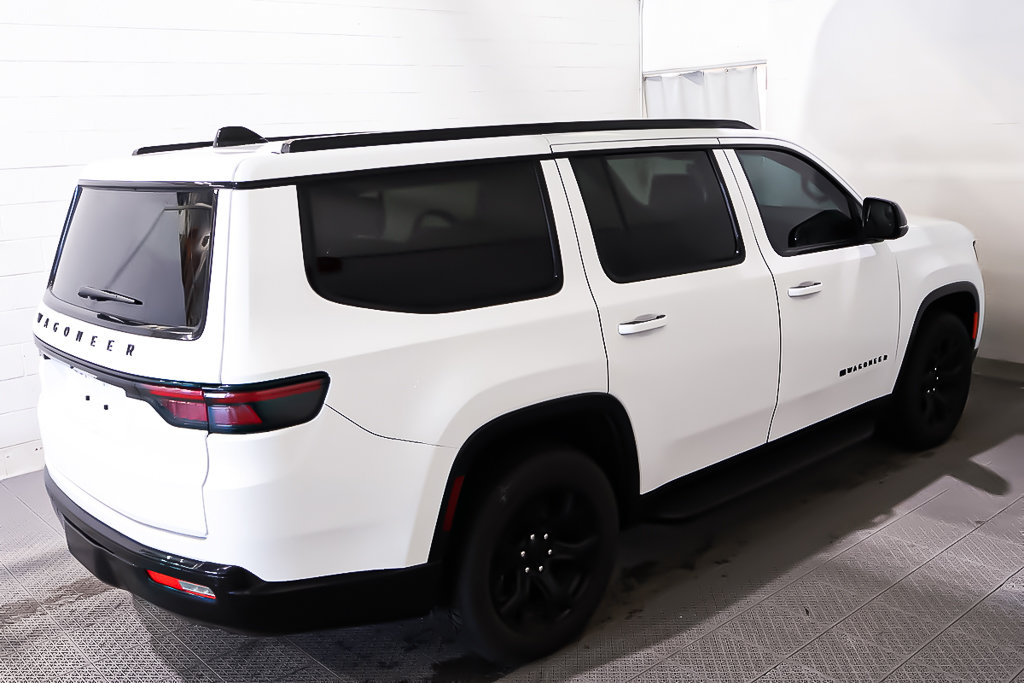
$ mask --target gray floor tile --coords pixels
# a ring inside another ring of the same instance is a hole
[[[944,549],[981,525],[971,520],[963,520],[955,522],[933,518],[928,513],[928,504],[902,517],[883,527],[879,533],[913,543],[936,552]]]
[[[250,682],[273,681],[316,663],[311,657],[300,649],[283,640],[266,638],[268,639],[250,639],[236,648],[207,661],[208,665],[222,681]]]
[[[812,614],[799,595],[775,595],[720,628],[717,632],[748,643],[782,658],[807,643],[828,629],[832,622],[829,616],[823,617],[816,612]],[[814,604],[816,611],[818,605]]]
[[[1014,501],[1020,494],[1012,494],[1008,491],[1000,493],[993,493],[958,481],[946,491],[916,510],[921,516],[939,524],[974,527],[983,523],[995,516]],[[999,477],[992,472],[994,479]]]
[[[34,639],[17,648],[6,650],[0,661],[0,680],[18,681],[57,680],[72,678],[82,672],[91,674],[98,673],[86,656],[75,647],[73,643],[58,631],[46,637]]]
[[[953,554],[961,556],[974,562],[995,569],[1003,571],[1010,575],[1019,571],[1024,565],[1024,541],[1006,538],[1000,535],[987,534],[980,532],[970,534],[953,545],[947,552]]]
[[[333,683],[341,680],[337,675],[317,664],[312,664],[277,679],[277,683]]]
[[[1003,587],[987,596],[984,600],[955,622],[948,630],[962,639],[974,639],[993,644],[1002,649],[1011,651],[1024,656],[1024,590],[1009,588]]]
[[[873,644],[848,634],[831,631],[816,639],[791,657],[787,661],[822,673],[835,680],[845,682],[878,681],[901,663],[902,658]]]
[[[1020,544],[1024,543],[1024,498],[1021,498],[980,526],[978,531],[983,534],[993,536],[1014,543]]]
[[[904,664],[884,679],[884,683],[967,683],[968,679],[961,678],[948,671],[941,671],[920,662],[912,661]]]
[[[198,624],[184,623],[170,631],[177,640],[205,661],[209,661],[227,653],[234,651],[257,639],[251,637]]]
[[[168,633],[150,637],[146,643],[94,662],[94,666],[110,681],[131,681],[146,682],[167,681],[212,682],[222,680],[197,655]]]
[[[4,487],[59,535],[63,535],[63,530],[44,488],[40,486],[30,477],[15,477],[0,482],[0,486]]]
[[[794,663],[787,659],[756,680],[760,682],[783,683],[834,683],[835,679],[831,678],[820,672]]]
[[[960,634],[952,631],[946,631],[912,657],[908,662],[916,662],[943,672],[955,672],[956,675],[977,683],[1002,682],[1009,680],[1024,666],[1024,653],[1008,651],[1001,648],[995,643],[964,637]]]
[[[897,655],[908,656],[932,639],[949,622],[931,618],[926,614],[911,614],[888,606],[876,599],[862,608],[837,625],[834,630],[837,635],[854,637]]]
[[[714,632],[685,648],[636,678],[637,681],[653,681],[686,680],[692,676],[704,681],[719,681],[732,683],[736,681],[751,680],[765,673],[782,659],[782,657],[719,632]]]
[[[1005,579],[1005,573],[987,566],[967,561],[947,551],[920,568],[880,595],[877,599],[880,604],[936,623],[949,624],[962,616]]]
[[[931,559],[936,551],[903,539],[887,536],[879,532],[832,559],[814,572],[814,576],[824,582],[841,588],[862,598],[864,602],[881,592]]]

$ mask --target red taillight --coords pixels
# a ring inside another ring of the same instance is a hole
[[[138,387],[143,390],[151,404],[158,408],[168,421],[178,425],[199,428],[204,428],[207,424],[207,411],[202,389],[197,389],[172,386],[139,384]]]
[[[182,580],[147,569],[147,573],[151,580],[159,584],[175,590],[199,597],[212,600],[216,599],[213,590],[205,586]]]
[[[263,389],[245,390],[227,390],[219,392],[214,390],[204,391],[208,403],[225,403],[229,404],[257,402],[289,397],[309,392],[318,391],[322,385],[322,378]]]
[[[207,406],[208,421],[213,425],[224,427],[259,425],[263,422],[252,406],[247,404],[227,405],[216,404]]]
[[[168,422],[177,426],[201,429],[224,433],[243,433],[272,430],[303,423],[312,419],[322,407],[328,387],[328,376],[322,372],[318,374],[256,385],[207,387],[185,387],[139,383],[135,385],[139,397],[153,405]]]

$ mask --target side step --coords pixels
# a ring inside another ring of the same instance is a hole
[[[789,475],[874,435],[880,399],[775,441],[710,466],[676,481],[670,482],[640,497],[640,520],[673,523],[687,520]]]

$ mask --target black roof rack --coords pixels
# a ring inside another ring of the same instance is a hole
[[[630,119],[491,125],[481,126],[367,133],[357,133],[293,138],[282,145],[281,152],[288,153],[405,143],[507,136],[628,130],[719,128],[736,129],[754,129],[750,124],[736,120],[712,119]]]
[[[142,147],[135,150],[133,156],[170,151],[208,147],[221,147],[268,142],[285,141],[281,148],[281,153],[289,153],[405,143],[524,135],[631,130],[719,128],[724,129],[754,129],[743,121],[723,119],[627,119],[490,125],[401,131],[345,133],[314,136],[285,136],[265,138],[246,128],[233,126],[219,128],[214,141],[177,143]]]
[[[133,156],[163,152],[206,147],[211,147],[214,141],[207,141],[205,142],[194,142],[176,143],[150,146],[146,146],[138,148],[133,151]]]
[[[219,128],[213,141],[174,143],[162,145],[148,146],[141,147],[133,151],[133,156],[172,151],[210,147],[216,148],[281,141],[293,139],[297,136],[285,136],[265,138],[247,128],[239,126],[228,126]]]

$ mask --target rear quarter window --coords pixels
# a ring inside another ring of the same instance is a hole
[[[377,309],[425,313],[450,312],[540,297],[555,293],[561,286],[560,263],[539,164],[530,160],[509,162],[428,167],[356,175],[299,183],[298,188],[305,267],[310,286],[320,295],[335,302]]]

